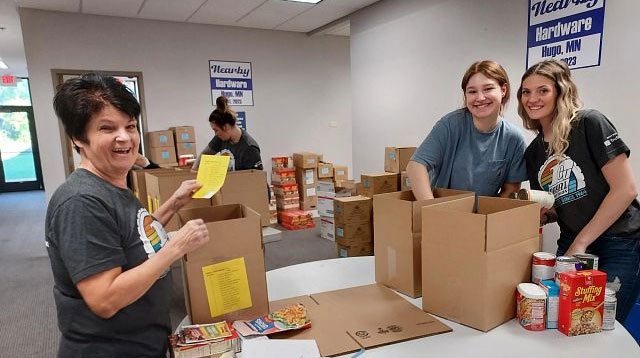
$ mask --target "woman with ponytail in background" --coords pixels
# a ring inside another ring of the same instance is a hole
[[[260,154],[260,149],[257,142],[244,130],[236,125],[237,120],[236,113],[229,108],[227,97],[220,96],[216,100],[216,107],[210,115],[209,118],[210,125],[215,135],[201,154],[214,155],[225,155],[230,156],[229,171],[252,169],[264,170]],[[199,164],[200,156],[194,164],[192,169],[197,170]]]

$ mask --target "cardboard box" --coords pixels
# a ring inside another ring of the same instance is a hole
[[[223,186],[217,194],[213,198],[213,204],[242,204],[246,205],[260,214],[262,226],[269,226],[269,208],[268,189],[265,171],[253,169],[249,170],[245,170],[228,172]]]
[[[329,163],[322,162],[318,164],[317,173],[317,177],[320,178],[333,178],[334,176],[334,171],[333,164]]]
[[[304,304],[312,324],[311,328],[283,333],[270,337],[277,339],[315,339],[322,357],[335,356],[389,344],[452,331],[450,328],[405,300],[390,289],[374,284],[285,299],[271,302],[269,308],[273,311],[298,303]]]
[[[473,196],[422,207],[422,270],[423,310],[482,331],[487,331],[515,317],[515,295],[517,283],[529,282],[531,271],[531,256],[539,248],[538,235],[540,205],[532,202],[499,198],[478,197],[477,208]]]
[[[436,188],[433,191],[435,199],[429,200],[417,201],[411,191],[405,191],[376,195],[373,200],[374,221],[375,272],[376,282],[380,283],[395,289],[404,294],[414,298],[422,296],[421,282],[422,278],[421,259],[422,207],[445,201],[474,196],[473,192]]]
[[[178,216],[182,224],[190,220],[200,218],[204,220],[211,239],[202,247],[184,256],[182,260],[186,307],[192,323],[197,324],[218,322],[222,320],[232,321],[254,319],[268,313],[269,309],[260,218],[259,214],[245,205],[233,204],[206,208],[183,209],[179,211]],[[232,269],[218,268],[218,279],[227,285],[221,288],[212,284],[207,289],[202,268],[240,258],[243,259],[246,275],[233,275]],[[245,308],[234,309],[230,308],[218,315],[213,316],[208,302],[217,299],[227,303],[240,300],[241,283],[246,280],[250,295],[250,305]]]
[[[176,144],[179,143],[195,143],[196,140],[195,135],[194,126],[179,126],[177,127],[172,127],[169,129],[173,132]]]
[[[149,149],[148,154],[151,161],[157,164],[177,164],[177,160],[175,147],[171,146],[172,147],[153,147]]]
[[[304,201],[302,199],[300,202],[300,209],[304,211],[317,210],[318,202],[318,198],[317,196],[307,197]]]
[[[147,144],[149,148],[168,147],[174,147],[174,141],[173,132],[169,130],[164,130],[160,131],[147,132]]]
[[[198,155],[198,151],[197,153],[195,142],[178,142],[180,143],[176,143],[176,153],[178,158],[183,155],[193,155],[195,159]]]
[[[313,185],[298,185],[298,193],[301,201],[308,201],[315,200],[317,204],[317,189],[315,184],[311,184]]]
[[[152,214],[163,204],[167,201],[180,186],[183,181],[197,178],[195,173],[193,173],[189,170],[163,170],[165,171],[145,172],[145,177],[147,192],[147,205],[151,214]],[[208,207],[212,206],[212,199],[192,199],[190,203],[184,206],[183,209],[203,207]],[[175,214],[168,223],[164,226],[166,231],[177,231],[180,227],[179,220]]]
[[[345,245],[371,244],[373,241],[371,226],[371,222],[354,222],[346,223],[338,222],[335,226],[335,236],[337,241],[342,244]]]
[[[131,170],[128,174],[129,176],[133,194],[142,204],[147,210],[151,210],[149,206],[149,202],[147,196],[147,190],[145,177],[145,173],[149,172],[150,173],[175,172],[175,169],[157,168],[155,169],[139,169]]]
[[[404,191],[411,190],[411,186],[410,179],[406,171],[403,171],[401,174],[401,191]]]
[[[374,248],[372,243],[364,244],[360,244],[344,245],[338,242],[336,244],[337,252],[337,256],[341,258],[361,256],[369,256],[374,254]]]
[[[417,147],[385,147],[385,165],[384,170],[388,172],[399,173],[406,170],[406,167]]]
[[[297,184],[302,185],[315,185],[318,181],[317,172],[315,168],[311,169],[300,168],[296,167],[295,170],[295,176]]]
[[[364,196],[351,196],[353,197],[335,198],[334,201],[334,217],[336,223],[367,222],[371,222],[372,212],[372,199]]]
[[[394,192],[398,191],[399,185],[399,174],[393,173],[383,173],[379,174],[361,174],[362,190],[361,195],[372,197],[377,194],[387,193]]]
[[[296,183],[296,174],[294,168],[274,168],[272,171],[271,180],[272,184],[285,184]]]
[[[335,241],[335,225],[332,217],[321,216],[320,219],[320,229],[321,237],[328,240],[333,241]]]
[[[317,168],[318,164],[318,156],[316,153],[306,152],[299,152],[293,154],[293,158],[294,166],[297,168],[313,169]]]
[[[334,170],[333,177],[335,181],[348,180],[348,167],[346,166],[335,166],[334,164],[333,172]]]

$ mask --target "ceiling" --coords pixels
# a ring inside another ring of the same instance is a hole
[[[316,5],[285,0],[68,0],[0,0],[0,57],[10,67],[9,71],[0,69],[0,74],[11,74],[19,76],[27,76],[27,72],[17,7],[33,8],[43,10],[144,19],[192,23],[222,25],[274,30],[301,32],[311,35],[328,35],[349,36],[350,32],[348,15],[380,0],[323,0]]]

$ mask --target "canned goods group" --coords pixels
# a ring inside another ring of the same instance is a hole
[[[556,283],[559,283],[559,274],[563,272],[580,271],[581,267],[580,261],[576,257],[570,256],[560,256],[556,258],[555,277]]]
[[[596,270],[598,269],[598,265],[599,257],[595,255],[591,254],[583,253],[581,254],[574,254],[573,256],[577,258],[580,261],[581,265],[581,270],[592,270],[590,269]]]

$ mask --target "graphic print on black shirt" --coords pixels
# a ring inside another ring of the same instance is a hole
[[[565,155],[550,156],[539,169],[538,176],[538,180],[542,189],[553,194],[555,198],[555,206],[558,207],[587,196],[588,192],[585,181],[585,178],[579,166],[569,157]]]

